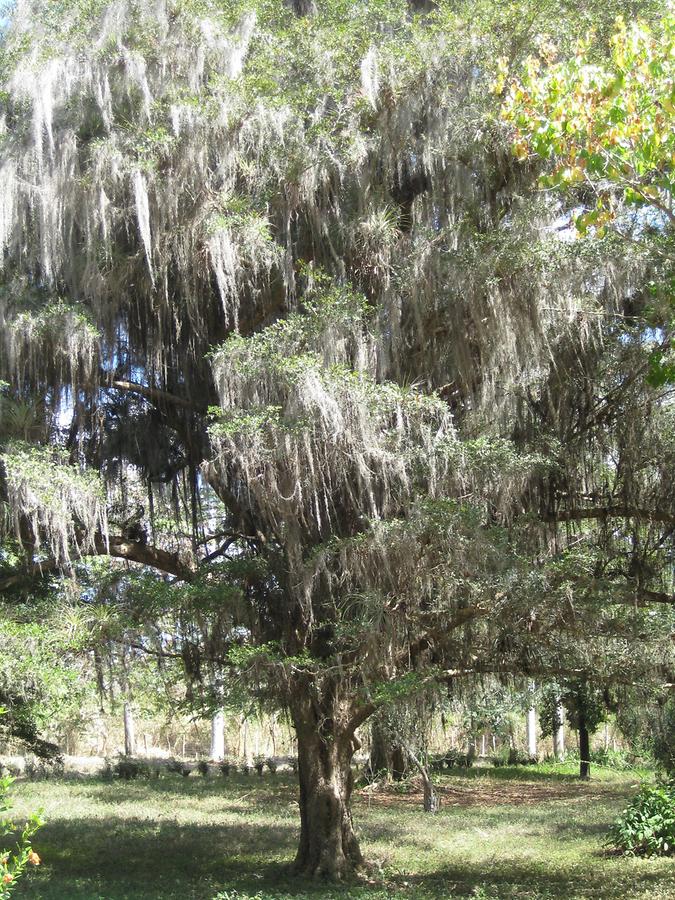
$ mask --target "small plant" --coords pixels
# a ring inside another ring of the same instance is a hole
[[[294,757],[290,759],[290,766],[293,773],[296,774],[298,773],[298,762],[297,757]]]
[[[0,851],[0,900],[5,900],[11,896],[18,880],[29,865],[38,866],[41,860],[37,853],[32,849],[31,840],[33,836],[43,824],[40,814],[33,814],[24,827],[17,842],[14,852],[4,850]],[[0,831],[3,837],[15,831],[14,823],[4,816],[12,808],[7,797],[8,790],[14,779],[10,776],[0,777]]]
[[[278,766],[276,761],[271,756],[265,760],[265,764],[272,775],[276,774]]]
[[[675,782],[658,786],[643,786],[637,795],[611,828],[606,839],[606,844],[617,848],[627,855],[663,856],[675,854]]]
[[[208,762],[204,760],[200,760],[197,764],[197,770],[200,775],[205,778],[209,776],[209,766]]]
[[[256,757],[254,761],[254,767],[259,777],[262,777],[265,765],[265,761],[263,757]]]
[[[251,767],[248,763],[244,762],[241,766],[241,773],[246,776],[250,775]]]
[[[232,768],[231,762],[227,760],[223,760],[220,764],[219,768],[221,773],[224,777],[228,777],[230,775]]]

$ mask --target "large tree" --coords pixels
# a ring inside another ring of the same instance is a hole
[[[166,592],[195,611],[216,600],[219,627],[183,647],[192,669],[229,664],[256,692],[289,708],[298,738],[301,827],[297,869],[310,874],[343,875],[362,861],[349,807],[357,729],[380,706],[435,681],[483,672],[590,676],[609,681],[667,669],[673,601],[665,567],[675,516],[672,408],[643,377],[651,351],[645,331],[646,285],[664,258],[606,236],[577,245],[560,237],[561,206],[537,189],[537,170],[513,156],[490,86],[499,53],[518,59],[547,16],[570,26],[568,3],[512,3],[490,16],[491,4],[380,2],[169,2],[31,2],[17,4],[3,44],[0,217],[2,360],[12,402],[41,402],[40,428],[5,438],[1,492],[29,574],[66,569],[90,553],[109,553],[171,574]],[[186,540],[162,539],[153,511],[163,496],[188,529]],[[202,510],[209,489],[223,505]],[[23,572],[11,572],[3,586],[15,588]]]

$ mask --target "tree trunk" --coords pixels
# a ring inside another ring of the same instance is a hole
[[[399,782],[403,780],[406,777],[408,770],[407,758],[405,750],[400,744],[395,744],[392,749],[391,757],[392,761],[392,765],[391,769],[393,780]]]
[[[439,805],[438,797],[435,793],[433,785],[427,769],[418,756],[411,750],[409,746],[404,746],[406,753],[409,758],[419,771],[422,778],[423,786],[423,807],[424,811],[434,813],[438,811]]]
[[[537,760],[537,754],[536,717],[536,711],[534,707],[529,707],[527,714],[527,752],[531,760]]]
[[[578,725],[579,741],[580,767],[580,778],[586,780],[590,779],[590,736],[584,715],[579,715]]]
[[[225,754],[224,731],[224,712],[222,708],[215,711],[212,717],[211,724],[211,739],[210,754],[209,758],[214,761],[223,761]]]
[[[562,704],[557,704],[557,711],[554,723],[553,734],[554,754],[557,760],[562,760],[565,754],[564,733],[564,725],[565,711]]]
[[[374,778],[380,775],[384,775],[388,777],[391,771],[391,765],[390,740],[385,731],[378,721],[374,720],[371,724],[371,746],[368,766],[368,770],[370,777]]]
[[[357,745],[351,732],[338,729],[330,715],[322,715],[310,699],[299,697],[293,704],[292,712],[298,745],[298,766],[301,828],[299,846],[294,867],[297,874],[332,879],[341,879],[352,874],[363,862],[357,838],[354,832],[350,807],[353,779],[351,761]]]
[[[135,732],[132,707],[130,701],[125,701],[123,710],[124,722],[124,734],[125,756],[134,756],[136,751],[135,736]]]

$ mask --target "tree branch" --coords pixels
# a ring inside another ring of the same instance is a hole
[[[623,505],[613,505],[604,507],[576,508],[562,510],[542,516],[542,521],[554,523],[559,522],[580,521],[592,519],[601,520],[611,518],[633,518],[671,525],[675,525],[675,514],[662,510],[653,510]]]
[[[117,390],[135,393],[154,403],[161,405],[166,404],[183,407],[192,411],[206,413],[206,407],[202,404],[196,404],[189,400],[160,389],[121,379],[116,379],[111,382],[110,386]]]
[[[95,548],[93,553],[72,553],[71,558],[76,559],[92,555],[106,555],[147,566],[173,576],[182,581],[190,581],[194,576],[195,570],[180,560],[179,556],[149,545],[128,540],[122,536],[110,536],[107,542],[103,534],[97,534],[94,540]],[[52,573],[60,573],[66,568],[53,557],[39,563],[35,563],[19,571],[0,579],[0,594],[22,583],[28,579],[44,577]]]

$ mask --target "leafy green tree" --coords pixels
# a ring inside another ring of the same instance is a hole
[[[493,673],[531,677],[574,672],[602,682],[641,677],[666,680],[672,664],[672,587],[667,536],[675,518],[672,409],[657,388],[636,377],[650,361],[644,341],[645,287],[659,263],[650,252],[594,235],[581,252],[555,234],[560,205],[537,190],[536,173],[513,157],[488,85],[493,53],[524,53],[543,5],[520,1],[470,19],[472,4],[391,2],[173,2],[159,9],[142,3],[19,3],[3,42],[0,240],[5,253],[0,300],[2,371],[16,401],[43,401],[39,446],[15,442],[3,446],[2,497],[23,564],[6,579],[73,570],[82,558],[104,553],[162,571],[149,595],[187,612],[179,650],[193,681],[226,665],[253,696],[289,710],[298,738],[301,830],[296,869],[310,875],[343,876],[362,862],[351,816],[352,760],[359,728],[379,709],[418,694],[429,683]],[[563,25],[577,16],[576,4],[548,3]]]

